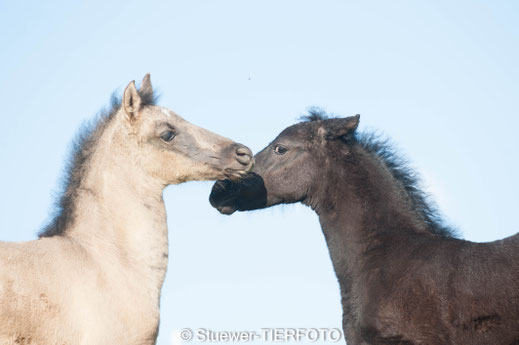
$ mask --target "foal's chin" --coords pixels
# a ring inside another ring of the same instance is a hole
[[[238,210],[237,209],[237,208],[233,206],[217,206],[216,209],[222,214],[227,215],[231,215]]]
[[[222,214],[226,215],[230,215],[237,211],[238,207],[235,204],[234,195],[225,193],[222,187],[227,183],[235,183],[227,179],[225,180],[216,182],[210,195],[209,200],[212,207],[216,209]]]

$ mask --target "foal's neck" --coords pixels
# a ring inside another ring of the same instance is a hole
[[[148,176],[136,167],[128,149],[121,145],[120,131],[115,124],[110,124],[101,136],[79,185],[74,203],[74,222],[65,234],[75,240],[94,256],[103,262],[103,266],[118,265],[118,271],[125,276],[135,277],[139,284],[153,290],[152,296],[160,293],[167,266],[168,244],[166,214],[162,194],[164,186]]]
[[[429,228],[417,212],[416,208],[401,182],[395,178],[383,161],[359,146],[354,148],[344,162],[338,163],[339,166],[330,167],[326,181],[332,181],[324,184],[315,191],[308,202],[318,214],[336,271],[340,279],[341,274],[350,275],[370,260],[370,255],[380,255],[392,250],[398,250],[398,243],[402,244],[412,238],[433,236]]]

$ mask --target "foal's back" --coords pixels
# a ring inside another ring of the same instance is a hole
[[[428,339],[423,343],[430,345],[436,344],[505,345],[519,344],[519,233],[508,238],[490,243],[476,243],[450,238],[434,237],[434,240],[420,242],[414,241],[402,245],[407,247],[407,251],[392,251],[387,260],[388,265],[383,269],[385,277],[391,276],[390,282],[377,279],[375,284],[369,287],[370,295],[366,307],[370,308],[375,307],[376,312],[370,315],[372,325],[377,329],[376,337],[388,339],[399,333],[405,339]],[[398,261],[402,265],[394,265]]]
[[[455,282],[457,286],[458,296],[453,296],[452,303],[457,306],[458,313],[465,322],[459,327],[467,337],[472,336],[472,344],[504,344],[508,345],[519,344],[519,234],[490,243],[472,243],[459,253],[459,262],[457,266],[459,276]]]

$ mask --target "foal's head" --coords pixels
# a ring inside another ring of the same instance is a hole
[[[119,114],[123,129],[122,144],[129,149],[136,165],[145,170],[149,174],[166,184],[174,184],[191,180],[211,180],[227,178],[233,179],[241,176],[252,167],[252,154],[249,149],[226,138],[194,125],[167,108],[155,105],[148,100],[154,97],[149,75],[145,75],[141,87],[138,91],[133,81],[125,89]]]
[[[283,131],[265,148],[255,156],[255,164],[252,172],[245,178],[238,181],[218,181],[214,186],[210,198],[210,203],[222,213],[230,214],[237,210],[249,210],[268,207],[278,204],[305,201],[317,184],[321,183],[328,164],[332,164],[336,159],[349,153],[348,137],[353,135],[359,123],[359,116],[329,119],[319,118],[317,113],[313,113],[308,117],[310,121],[297,124],[287,128]]]
[[[138,91],[133,81],[125,89],[121,104],[114,98],[111,111],[100,118],[93,128],[87,129],[76,141],[72,158],[65,176],[64,190],[57,203],[56,214],[50,224],[40,233],[41,237],[63,234],[74,219],[80,194],[101,187],[99,182],[111,178],[107,186],[115,189],[108,194],[118,196],[116,184],[124,178],[132,186],[139,185],[152,188],[156,191],[168,185],[194,180],[236,179],[250,170],[253,161],[251,151],[246,147],[188,122],[167,108],[155,105],[153,91],[148,73],[144,78]]]

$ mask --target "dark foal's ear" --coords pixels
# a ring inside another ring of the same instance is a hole
[[[354,132],[357,128],[359,123],[360,115],[357,115],[349,117],[336,119],[332,119],[325,122],[329,122],[326,124],[324,136],[326,140],[335,140],[340,138],[346,135]]]

